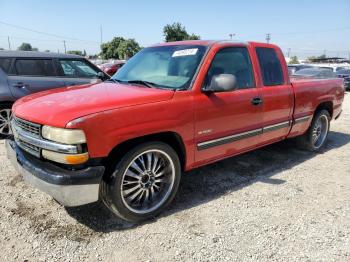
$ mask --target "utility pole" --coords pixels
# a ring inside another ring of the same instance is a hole
[[[10,37],[8,35],[8,46],[9,50],[11,50]]]
[[[289,59],[290,55],[291,48],[288,48],[287,56]]]
[[[271,35],[272,34],[268,33],[266,35],[266,42],[269,43],[271,39]]]
[[[102,25],[100,25],[100,43],[102,46],[102,40],[103,42],[102,35]]]
[[[63,40],[64,49],[64,53],[66,53],[66,42],[67,41]]]
[[[237,34],[233,33],[230,33],[229,36],[231,41],[233,38],[233,37]]]

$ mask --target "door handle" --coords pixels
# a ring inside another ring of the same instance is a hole
[[[24,88],[28,87],[28,85],[21,82],[19,82],[12,85],[15,87],[20,88]]]
[[[252,99],[251,102],[252,105],[257,106],[263,103],[263,102],[262,98],[258,97],[256,97]]]

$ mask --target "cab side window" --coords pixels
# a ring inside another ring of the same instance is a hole
[[[56,76],[56,74],[53,63],[51,59],[17,59],[15,63],[15,68],[17,72],[18,75],[27,76]]]
[[[264,86],[268,86],[281,85],[284,83],[284,80],[282,68],[280,61],[277,55],[275,50],[272,48],[263,48],[257,47],[256,50],[257,55],[262,75],[263,81]]]
[[[208,71],[205,80],[205,86],[210,85],[211,80],[213,76],[221,74],[231,74],[235,76],[237,80],[237,85],[238,89],[243,89],[255,87],[254,82],[252,67],[248,51],[245,47],[228,47],[230,48],[225,48],[218,51],[214,58]]]

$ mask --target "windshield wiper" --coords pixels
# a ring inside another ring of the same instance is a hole
[[[131,80],[127,81],[127,83],[134,84],[140,84],[146,86],[150,88],[156,88],[157,86],[157,84],[147,81],[141,80]]]
[[[106,82],[110,82],[118,83],[122,82],[116,79],[110,78],[111,79],[107,79]]]

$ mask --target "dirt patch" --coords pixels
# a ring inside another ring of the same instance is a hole
[[[17,175],[13,177],[8,184],[9,186],[13,187],[17,185],[19,183],[23,181],[23,177],[21,175]]]
[[[50,239],[61,239],[66,238],[72,241],[89,243],[92,238],[100,237],[103,233],[96,232],[89,228],[81,224],[68,224],[64,225],[60,224],[57,220],[52,217],[52,212],[40,213],[38,215],[36,208],[27,205],[21,201],[16,202],[17,207],[10,210],[11,213],[20,217],[25,218],[30,222],[30,227],[35,234],[43,234]]]

